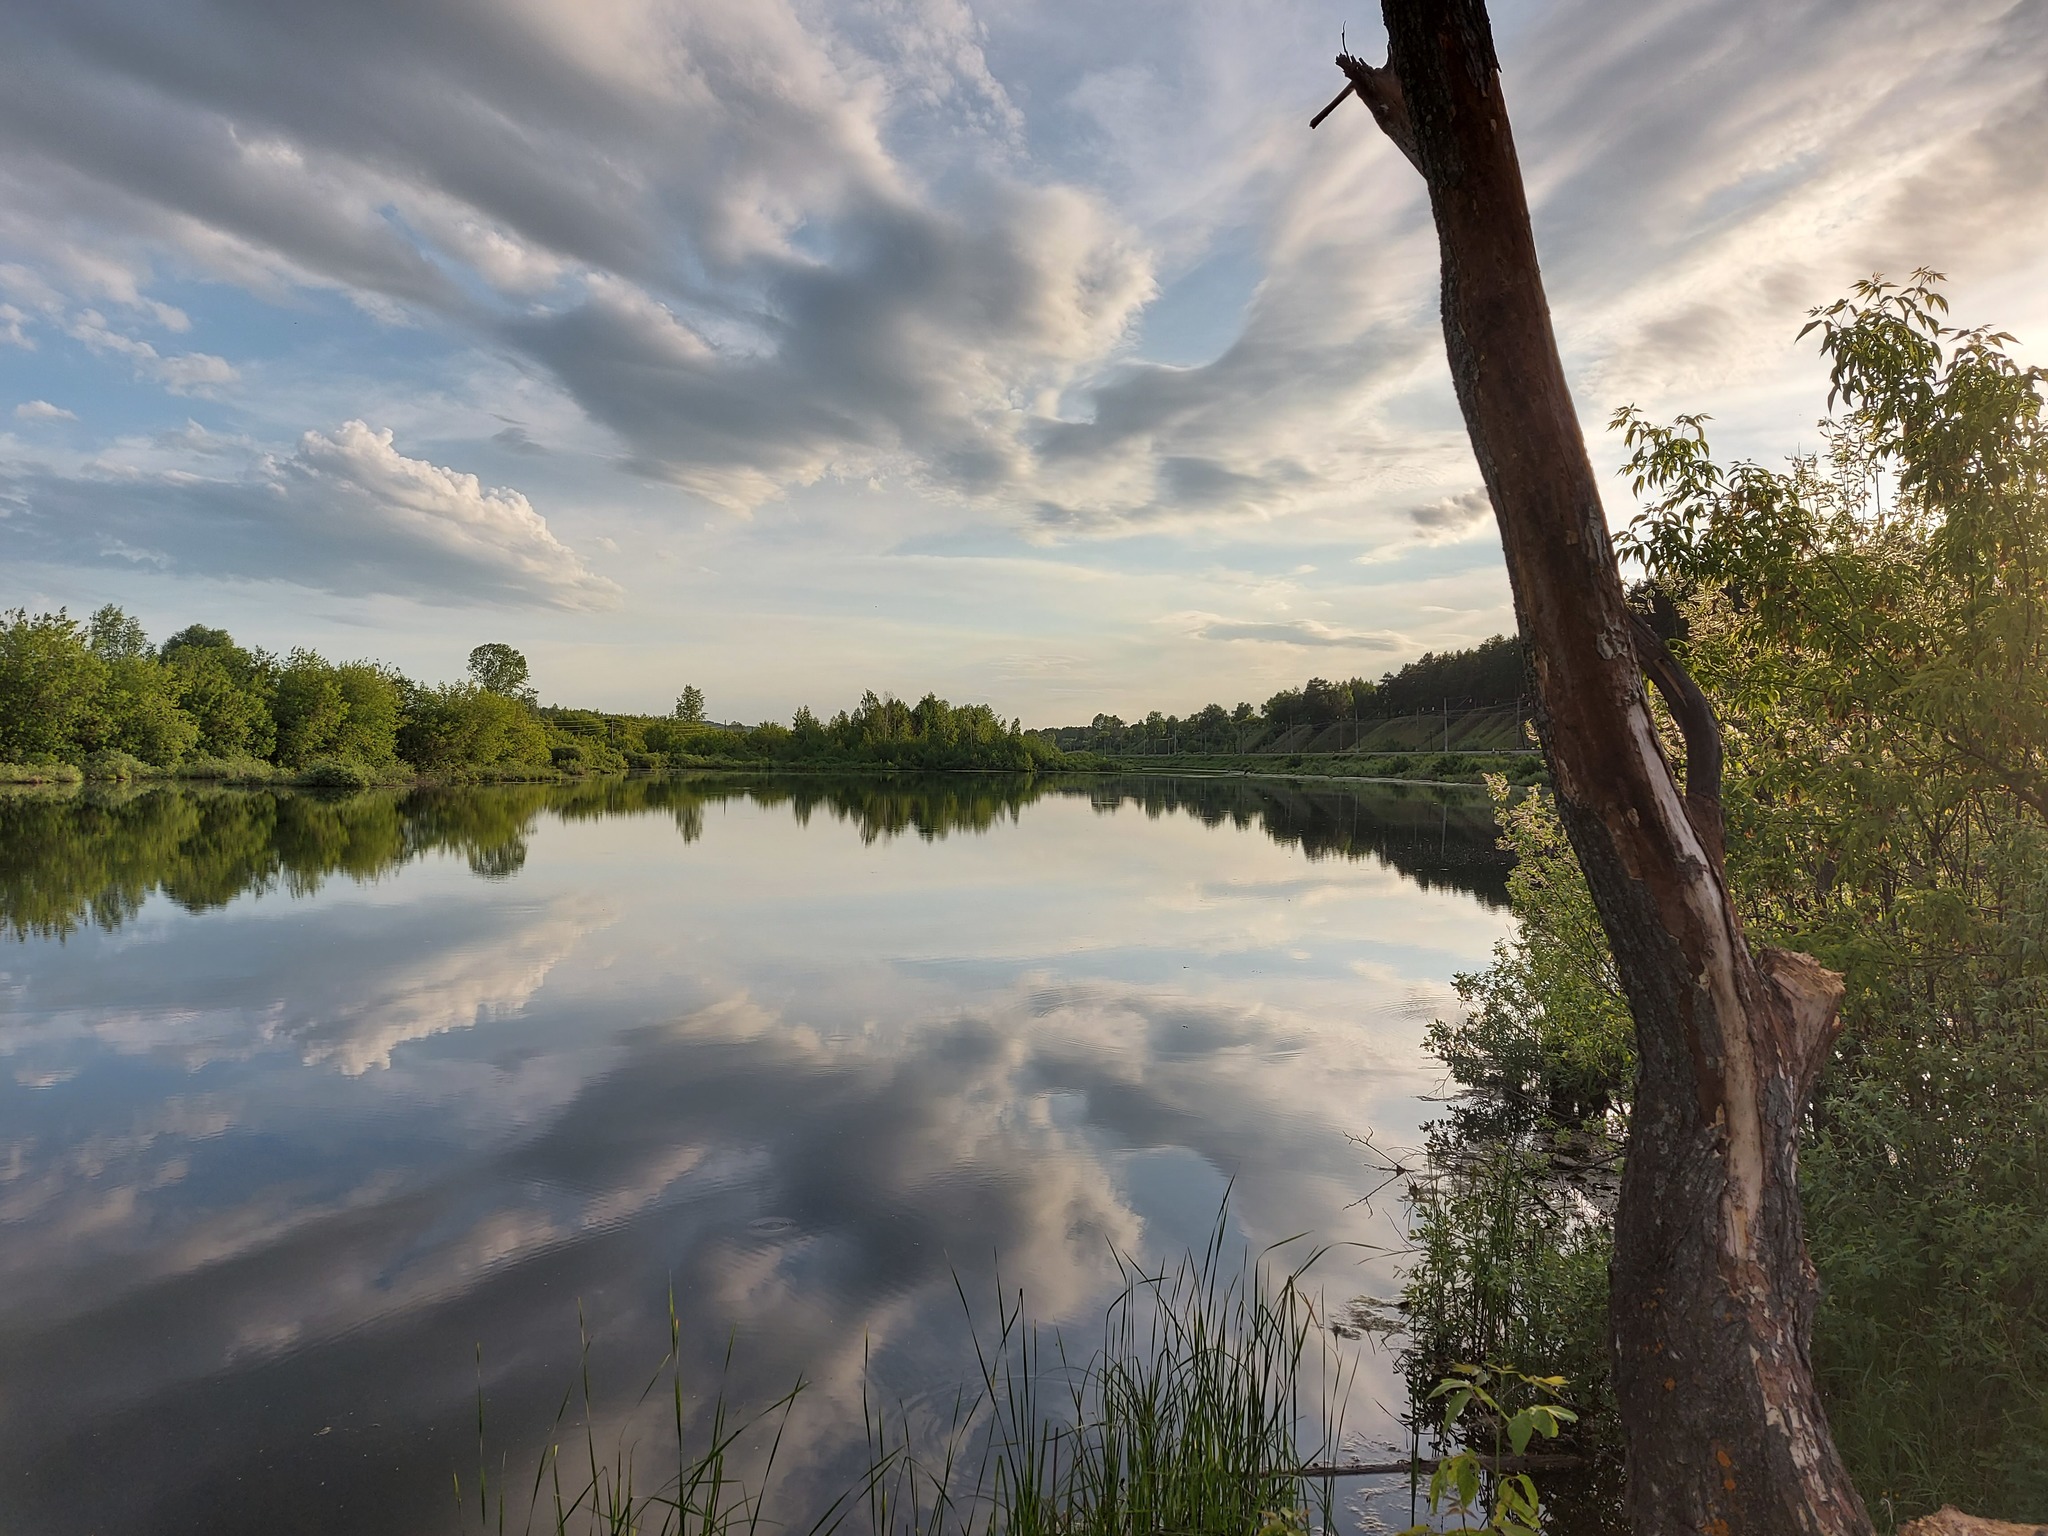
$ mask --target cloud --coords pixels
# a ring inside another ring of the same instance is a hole
[[[1403,643],[1400,637],[1382,632],[1364,632],[1343,629],[1312,620],[1274,621],[1232,621],[1219,619],[1209,622],[1195,631],[1200,638],[1218,641],[1251,641],[1309,647],[1352,649],[1383,652],[1399,649]]]
[[[40,399],[19,403],[13,412],[17,418],[28,421],[78,420],[77,413]]]
[[[1417,527],[1429,533],[1455,536],[1492,514],[1490,498],[1482,486],[1455,496],[1449,496],[1410,510],[1409,516]]]
[[[476,476],[400,454],[390,430],[377,431],[357,419],[328,434],[308,431],[288,457],[263,454],[196,430],[158,441],[155,460],[102,460],[73,475],[24,470],[0,482],[0,492],[21,509],[0,524],[0,537],[15,540],[16,558],[87,564],[110,559],[152,563],[167,571],[285,582],[346,595],[393,594],[435,604],[487,603],[589,609],[613,606],[620,591],[559,540],[525,495],[513,488],[485,488]]]
[[[458,440],[390,408],[460,412],[487,453],[547,450],[550,491],[669,518],[676,542],[701,530],[699,498],[754,512],[777,532],[758,579],[788,589],[797,547],[870,553],[943,522],[1031,545],[1128,537],[1410,551],[1476,528],[1471,452],[1448,387],[1436,310],[1437,250],[1417,177],[1356,109],[1308,135],[1303,118],[1331,94],[1325,12],[1304,4],[1088,7],[1052,0],[973,8],[956,0],[611,0],[585,7],[396,6],[369,28],[307,0],[101,0],[93,7],[17,7],[0,82],[0,339],[87,348],[151,381],[260,413],[280,370],[237,329],[209,330],[229,289],[334,319],[338,367],[307,350],[295,399],[265,430],[361,414],[420,441]],[[1691,0],[1571,0],[1502,11],[1504,74],[1566,362],[1593,435],[1613,404],[1715,411],[1734,454],[1790,449],[1825,393],[1792,337],[1803,311],[1862,273],[1932,262],[2015,296],[1994,318],[2025,336],[2048,327],[2036,273],[2048,211],[2029,176],[2048,149],[2048,21],[2010,0],[1807,0],[1710,8]],[[168,549],[165,538],[116,517],[91,548]],[[534,390],[517,410],[474,381],[490,374]],[[203,570],[206,550],[187,542],[177,568]],[[264,386],[234,376],[247,344]]]
[[[69,333],[94,351],[125,356],[133,361],[137,376],[154,378],[174,394],[205,394],[238,380],[239,373],[223,358],[202,352],[162,356],[152,344],[113,330],[99,311],[85,310],[69,325]]]
[[[532,455],[546,454],[547,449],[537,441],[522,426],[510,425],[492,435],[491,441],[510,452]]]

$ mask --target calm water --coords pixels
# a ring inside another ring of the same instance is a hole
[[[1037,1316],[1086,1334],[1117,1283],[1113,1248],[1159,1258],[1201,1241],[1233,1179],[1229,1219],[1241,1239],[1391,1243],[1390,1215],[1355,1203],[1377,1180],[1352,1133],[1409,1143],[1440,1077],[1418,1046],[1456,971],[1478,966],[1505,925],[1483,802],[1424,790],[1161,779],[1037,784],[952,778],[926,785],[651,781],[327,799],[229,791],[0,799],[0,1531],[69,1533],[454,1530],[450,1473],[475,1469],[478,1347],[493,1445],[525,1472],[575,1368],[580,1302],[600,1388],[625,1411],[663,1352],[672,1289],[694,1380],[712,1381],[730,1338],[737,1395],[762,1400],[807,1377],[793,1477],[833,1475],[858,1424],[864,1354],[879,1392],[914,1403],[947,1397],[972,1364],[955,1276],[978,1303],[1000,1274]],[[1366,1349],[1349,1416],[1356,1450],[1387,1439],[1397,1390],[1383,1354]],[[1393,1294],[1391,1257],[1343,1247],[1317,1267],[1330,1299]]]

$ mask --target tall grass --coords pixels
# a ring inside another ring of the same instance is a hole
[[[1071,1356],[1065,1337],[1026,1318],[1024,1295],[998,1289],[992,1331],[975,1326],[975,1376],[961,1384],[943,1428],[921,1431],[904,1405],[890,1409],[864,1381],[865,1470],[798,1529],[811,1536],[864,1526],[869,1536],[1248,1536],[1261,1530],[1331,1526],[1326,1484],[1294,1475],[1338,1438],[1347,1377],[1300,1282],[1320,1250],[1286,1271],[1249,1256],[1232,1263],[1221,1219],[1206,1246],[1154,1272],[1119,1254],[1122,1289],[1105,1312],[1100,1344],[1084,1357]],[[479,1477],[462,1506],[485,1528],[551,1531],[558,1536],[756,1536],[775,1488],[777,1462],[804,1384],[753,1413],[735,1413],[722,1390],[697,1424],[685,1413],[681,1326],[671,1305],[669,1352],[640,1401],[663,1388],[672,1400],[672,1464],[649,1489],[650,1468],[624,1440],[600,1455],[587,1358],[556,1419],[558,1432],[581,1389],[583,1442],[572,1463],[552,1436],[519,1511],[499,1478],[487,1480],[479,1394]],[[736,1473],[739,1443],[769,1440],[749,1480]]]

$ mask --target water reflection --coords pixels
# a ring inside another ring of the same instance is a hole
[[[1082,796],[1102,812],[1134,805],[1148,815],[1183,813],[1212,826],[1258,827],[1277,842],[1299,846],[1309,857],[1378,858],[1424,885],[1468,891],[1497,907],[1504,902],[1504,867],[1486,801],[1477,794],[1401,785],[1337,786],[1270,780],[1137,775],[1078,778],[964,775],[921,779],[732,776],[327,795],[290,791],[134,786],[0,792],[0,922],[15,938],[64,936],[87,924],[115,928],[158,891],[189,912],[218,908],[244,893],[278,890],[310,896],[329,878],[375,879],[429,853],[459,852],[482,879],[510,879],[525,865],[527,835],[543,812],[566,821],[649,813],[670,814],[687,843],[702,835],[706,809],[735,799],[788,808],[801,825],[819,811],[854,827],[866,843],[910,834],[929,840],[1018,821],[1024,808],[1048,796]]]
[[[736,1333],[743,1390],[771,1396],[802,1371],[815,1383],[798,1464],[828,1483],[843,1469],[865,1356],[906,1397],[950,1388],[969,1366],[952,1276],[980,1294],[996,1256],[1041,1316],[1085,1319],[1112,1284],[1111,1246],[1165,1253],[1199,1237],[1231,1177],[1243,1236],[1385,1240],[1356,1210],[1361,1172],[1347,1130],[1412,1124],[1436,1075],[1416,1047],[1421,1023],[1498,934],[1483,802],[1237,781],[1004,781],[652,781],[352,797],[168,790],[0,801],[0,912],[22,941],[0,952],[0,1519],[9,1532],[448,1529],[448,1473],[474,1465],[472,1344],[483,1343],[492,1419],[510,1445],[531,1446],[560,1400],[581,1300],[599,1337],[598,1369],[637,1386],[665,1341],[660,1314],[672,1282],[702,1382]],[[1381,1284],[1370,1263],[1334,1278],[1341,1295]]]

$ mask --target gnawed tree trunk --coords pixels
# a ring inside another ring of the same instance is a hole
[[[1869,1532],[1870,1520],[1837,1455],[1812,1379],[1808,1352],[1817,1281],[1806,1255],[1796,1179],[1798,1125],[1837,1028],[1840,979],[1805,956],[1747,946],[1724,880],[1719,805],[1720,742],[1711,711],[1690,679],[1626,606],[1598,492],[1554,340],[1483,0],[1383,0],[1390,55],[1385,70],[1340,57],[1352,88],[1425,177],[1441,243],[1443,324],[1456,391],[1501,532],[1521,631],[1531,646],[1540,707],[1537,720],[1562,816],[1601,915],[1635,1019],[1639,1062],[1611,1273],[1614,1379],[1626,1442],[1629,1519],[1634,1530],[1732,1536]],[[1647,669],[1686,736],[1688,782],[1682,791],[1661,748],[1643,689]]]

